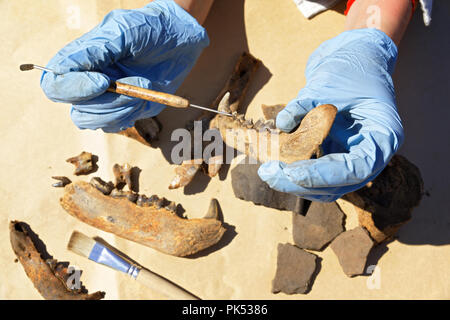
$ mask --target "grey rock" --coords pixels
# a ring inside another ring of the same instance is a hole
[[[310,207],[307,212],[306,216],[299,214],[293,213],[293,235],[294,243],[300,248],[320,251],[337,236],[344,231],[344,215],[335,202],[329,203],[312,202]]]
[[[345,274],[350,277],[358,275],[364,274],[368,255],[374,244],[373,240],[371,239],[367,230],[361,227],[357,227],[357,228],[347,231],[339,235],[330,245],[336,255]]]
[[[248,164],[250,159],[246,158],[242,164],[239,164],[231,170],[232,185],[235,196],[240,199],[252,202],[257,205],[262,205],[271,208],[282,210],[286,210],[298,213],[302,212],[305,201],[299,197],[290,194],[279,192],[270,188],[265,182],[261,180],[257,173],[258,169],[261,164]]]
[[[288,294],[304,294],[308,292],[317,267],[317,256],[307,252],[290,244],[282,244],[278,244],[277,268],[275,277],[272,282],[272,292],[275,293],[282,292]]]

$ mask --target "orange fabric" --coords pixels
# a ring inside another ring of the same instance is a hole
[[[347,5],[346,12],[345,10],[345,15],[347,15],[351,7],[356,0],[348,0]],[[416,8],[417,4],[417,0],[411,0],[413,8],[413,13]]]

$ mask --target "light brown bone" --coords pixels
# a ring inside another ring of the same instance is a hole
[[[115,186],[116,188],[121,189],[123,185],[127,185],[130,191],[133,190],[132,180],[131,178],[131,174],[132,166],[127,163],[123,165],[115,164],[114,163],[113,169],[113,173],[115,177],[116,181]]]
[[[169,186],[169,189],[176,189],[188,185],[193,179],[196,174],[202,166],[203,159],[195,159],[193,160],[188,160],[184,161],[181,165],[177,166],[175,170],[175,176]]]
[[[218,115],[211,121],[210,127],[219,129],[224,142],[241,152],[256,159],[260,162],[265,162],[273,160],[278,160],[287,163],[291,163],[296,161],[309,159],[315,154],[319,154],[321,145],[323,141],[328,135],[330,131],[337,113],[337,107],[328,104],[319,106],[311,110],[303,119],[299,127],[295,132],[290,134],[273,130],[257,130],[248,126],[238,116],[230,117]],[[225,95],[219,106],[219,110],[229,112],[230,108],[229,96]],[[271,150],[272,144],[271,135],[277,135],[279,150]],[[266,145],[267,151],[262,152],[257,148],[264,143]]]
[[[147,207],[141,207],[125,199],[115,199],[104,195],[94,187],[87,183],[79,181],[66,186],[64,195],[60,201],[61,206],[71,215],[88,224],[102,230],[155,249],[164,253],[176,256],[185,256],[190,255],[216,244],[221,238],[225,231],[220,221],[213,219],[182,219],[165,208],[157,209],[153,206]]]
[[[44,260],[32,240],[30,236],[28,228],[25,223],[13,220],[10,224],[10,240],[13,250],[28,276],[44,299],[51,300],[98,300],[104,298],[105,292],[96,292],[92,294],[88,294],[81,289],[77,289],[73,290],[67,287],[67,281],[69,276],[67,268],[62,264],[53,259]]]
[[[75,165],[75,170],[74,174],[78,176],[79,175],[89,174],[93,172],[97,169],[97,167],[95,163],[95,157],[92,153],[86,152],[83,151],[81,154],[75,157],[71,157],[65,161],[68,162],[74,165]]]
[[[149,118],[145,119],[137,120],[134,127],[128,128],[122,131],[118,132],[118,134],[131,138],[147,146],[153,146],[154,142],[158,140],[158,136],[161,130],[161,125],[155,116],[154,118]]]

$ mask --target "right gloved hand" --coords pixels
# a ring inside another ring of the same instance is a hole
[[[47,67],[60,75],[44,72],[41,81],[41,86],[47,97],[53,101],[73,104],[71,114],[72,121],[81,129],[102,129],[106,132],[117,132],[133,126],[136,120],[155,116],[163,110],[164,106],[160,104],[120,95],[106,91],[112,81],[116,81],[168,93],[175,93],[195,63],[204,48],[210,43],[205,30],[196,20],[173,1],[169,0],[155,0],[143,8],[134,10],[115,10],[108,14],[98,26],[62,49],[52,58]]]

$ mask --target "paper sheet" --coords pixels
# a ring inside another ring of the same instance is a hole
[[[413,221],[402,229],[398,240],[387,245],[388,251],[379,261],[382,279],[381,288],[369,289],[366,277],[346,278],[330,248],[318,254],[322,259],[321,270],[308,295],[271,294],[271,284],[276,266],[276,248],[278,243],[292,242],[290,213],[261,207],[236,199],[232,191],[230,173],[224,181],[197,176],[195,184],[184,190],[169,191],[168,187],[174,168],[164,157],[170,152],[170,134],[174,128],[183,127],[187,118],[192,119],[197,115],[196,111],[165,110],[161,116],[164,127],[161,137],[162,149],[151,149],[122,136],[79,130],[70,122],[68,105],[53,103],[45,97],[39,86],[40,72],[20,73],[18,66],[23,63],[45,64],[62,46],[91,29],[112,9],[140,7],[148,2],[141,0],[104,1],[80,0],[30,0],[8,1],[0,1],[2,40],[0,75],[1,79],[2,115],[0,119],[0,134],[2,141],[0,192],[1,197],[0,238],[2,271],[0,275],[0,299],[42,299],[20,265],[13,262],[15,258],[9,242],[8,222],[15,219],[27,222],[45,243],[50,254],[62,261],[68,261],[83,270],[82,281],[90,291],[104,290],[108,299],[161,299],[161,295],[120,274],[67,251],[66,246],[73,229],[91,236],[100,236],[148,268],[168,278],[205,299],[275,299],[450,298],[448,270],[450,255],[447,237],[436,228],[434,220],[439,219],[439,225],[446,225],[448,218],[435,216],[447,201],[438,181],[448,181],[448,176],[436,175],[434,168],[448,159],[438,154],[433,155],[432,162],[420,157],[411,160],[420,164],[427,186],[433,186],[432,198],[416,209]],[[247,50],[265,62],[247,94],[248,117],[262,117],[261,104],[288,103],[305,84],[303,73],[308,57],[321,42],[339,34],[344,28],[343,4],[311,20],[298,19],[298,12],[293,1],[251,0],[217,0],[206,23],[212,45],[207,49],[179,92],[202,106],[210,103],[224,84],[241,52]],[[129,163],[140,168],[140,193],[160,195],[182,204],[188,217],[202,217],[206,211],[211,198],[216,197],[220,202],[225,222],[232,226],[218,250],[195,259],[176,258],[90,227],[70,216],[59,206],[62,190],[51,188],[53,175],[65,175],[75,180],[72,166],[64,161],[84,150],[99,155],[98,172],[82,179],[87,180],[95,174],[109,180],[113,178],[112,167],[114,163]],[[403,92],[417,92],[409,89],[407,79],[414,79],[414,89],[418,80],[406,72],[418,67],[413,57],[417,50],[410,50],[410,58],[406,57],[403,73],[400,83]],[[419,97],[409,100],[400,95],[401,105],[407,105],[408,112],[422,108]],[[423,232],[439,238],[413,242],[414,235]],[[408,45],[428,39],[416,30]],[[443,114],[439,119],[447,121],[448,117]]]

